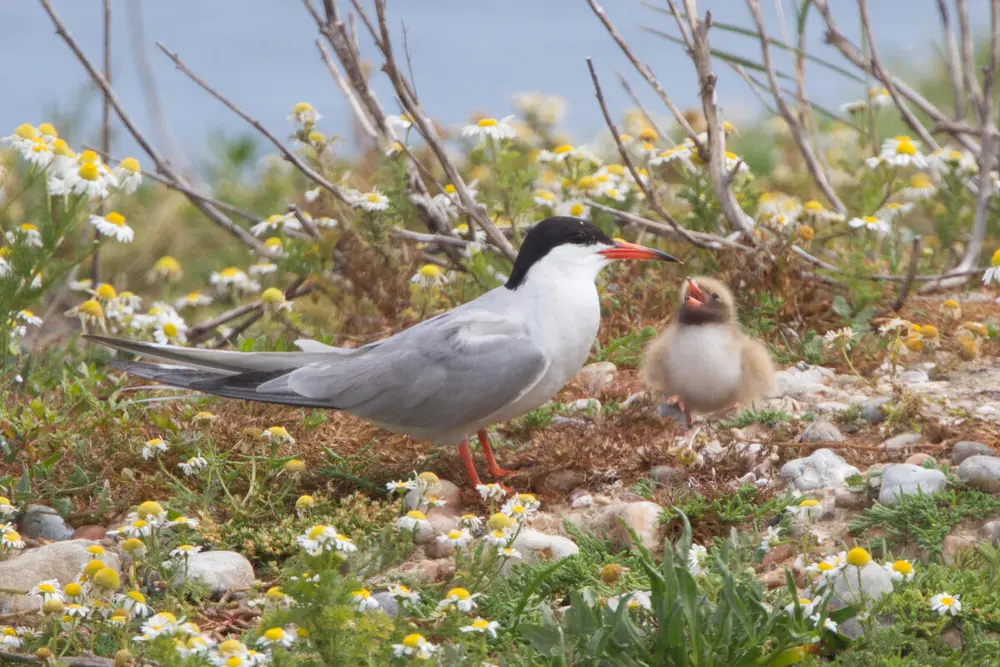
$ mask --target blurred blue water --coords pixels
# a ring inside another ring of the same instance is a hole
[[[582,0],[506,0],[502,3],[471,0],[394,0],[389,3],[390,21],[398,39],[406,25],[418,92],[428,113],[446,123],[460,123],[476,110],[500,117],[510,111],[511,94],[534,90],[560,95],[568,100],[567,128],[583,140],[604,126],[583,58],[593,57],[613,113],[631,106],[615,77],[616,68],[625,72],[645,102],[658,112],[663,110]],[[281,136],[287,132],[289,110],[297,101],[310,100],[325,115],[319,127],[329,135],[349,133],[349,111],[315,50],[315,25],[297,0],[127,0],[141,4],[149,59],[172,132],[184,148],[196,155],[210,134],[244,132],[244,123],[176,70],[154,45],[158,39],[177,52],[192,69]],[[52,27],[40,4],[32,0],[0,0],[0,56],[7,66],[0,68],[0,129],[4,134],[21,122],[39,122],[50,117],[55,104],[67,109],[86,81],[85,73]],[[649,63],[671,96],[682,106],[697,105],[695,72],[680,48],[640,29],[642,23],[675,33],[672,19],[632,1],[604,0],[605,9],[644,62]],[[873,0],[870,5],[882,56],[915,68],[933,60],[939,32],[935,0]],[[124,0],[113,0],[113,76],[115,89],[142,129],[152,129],[141,88]],[[91,57],[100,61],[102,0],[52,0],[71,31]],[[810,65],[808,78],[811,98],[830,107],[863,94],[863,87],[825,69]],[[760,106],[737,74],[719,64],[719,100],[730,117],[750,116]],[[712,10],[716,20],[750,26],[751,20],[744,3],[738,0],[702,1],[698,8]],[[709,34],[715,47],[759,59],[759,46],[753,41],[717,30]],[[847,0],[832,0],[841,29],[860,43],[856,4]],[[818,15],[811,18],[808,40],[810,51],[841,63],[835,50],[825,45]],[[95,141],[99,116],[94,99],[87,120],[75,141]],[[772,37],[782,36],[781,22],[774,1],[762,1]],[[986,26],[989,3],[985,0],[969,1],[974,26]],[[115,153],[134,152],[135,146],[118,125]],[[395,111],[391,92],[380,73],[377,88],[384,105]],[[789,30],[794,30],[793,2],[784,2],[782,15]],[[363,52],[378,67],[382,63],[362,35]],[[791,72],[787,58],[775,52],[777,65]],[[666,7],[664,0],[649,0],[653,5]]]

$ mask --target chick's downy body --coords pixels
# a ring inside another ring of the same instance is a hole
[[[765,346],[745,335],[737,322],[732,294],[724,284],[711,278],[690,278],[682,291],[681,306],[674,320],[666,330],[651,343],[645,355],[641,376],[647,386],[665,397],[678,397],[686,412],[709,414],[758,400],[774,391],[775,369]]]

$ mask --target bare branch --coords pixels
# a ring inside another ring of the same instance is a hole
[[[906,102],[902,97],[892,77],[887,77],[884,84],[905,123],[915,132],[928,147],[933,150],[937,150],[941,147],[934,138],[912,112]],[[869,48],[873,70],[883,71],[869,17],[867,0],[859,0],[859,5],[863,30],[866,36]]]
[[[517,254],[513,247],[488,216],[482,206],[475,201],[459,172],[449,157],[442,143],[438,138],[432,123],[414,97],[411,88],[399,70],[394,57],[388,31],[385,10],[385,0],[374,0],[381,37],[379,45],[385,59],[383,69],[388,75],[402,104],[413,120],[414,124],[435,155],[454,187],[461,203],[472,224],[478,225],[492,242],[513,262]],[[363,21],[369,23],[364,15],[359,11]]]
[[[938,123],[946,122],[950,120],[947,115],[899,78],[895,77],[882,67],[872,68],[872,63],[858,49],[838,28],[834,21],[828,0],[812,0],[824,19],[827,27],[826,41],[837,48],[843,56],[860,69],[865,70],[872,69],[873,75],[885,85],[890,79],[900,94],[934,121]],[[960,134],[955,136],[956,141],[969,151],[975,153],[979,152],[979,147],[966,136]]]
[[[198,85],[247,122],[273,144],[284,156],[291,163],[310,179],[333,194],[340,201],[346,205],[351,205],[343,192],[321,174],[308,165],[293,151],[288,148],[258,121],[250,116],[196,75],[181,61],[176,53],[170,51],[163,43],[158,41],[157,45],[175,65],[179,69]]]
[[[774,100],[781,115],[784,119],[812,177],[835,211],[841,214],[847,214],[847,208],[833,189],[826,174],[821,166],[797,116],[791,110],[780,91],[771,59],[768,38],[758,0],[746,0],[758,32],[763,62]],[[804,90],[804,81],[799,87]]]
[[[685,240],[699,247],[705,248],[708,246],[694,237],[662,207],[657,198],[654,190],[645,183],[638,173],[621,140],[618,130],[613,121],[607,108],[592,60],[588,57],[586,61],[594,85],[596,96],[605,119],[622,159],[637,185],[642,191],[651,207]]]
[[[901,286],[899,294],[891,307],[894,312],[900,311],[906,302],[916,275],[920,258],[921,236],[915,236],[912,242],[908,268],[906,276]]]
[[[95,67],[68,31],[65,25],[52,6],[50,0],[39,0],[55,26],[57,33],[67,44],[95,82],[108,97],[119,118],[131,134],[154,163],[159,172],[176,183],[187,186],[186,182],[157,151],[126,112],[107,80]],[[233,235],[260,255],[272,256],[275,252],[236,224],[211,204],[198,197],[191,197],[190,201],[212,221]]]
[[[639,109],[647,123],[657,132],[658,136],[670,141],[670,136],[662,130],[640,100],[621,71],[615,71],[618,77],[621,85],[629,96],[635,106]]]
[[[237,306],[191,328],[188,333],[189,341],[196,343],[208,338],[212,332],[219,327],[243,316],[249,314],[261,315],[263,311],[263,301],[259,299],[251,302]],[[305,278],[298,277],[284,291],[286,300],[292,300],[311,293],[314,288],[312,284],[305,284]],[[226,338],[230,339],[246,330],[252,322],[250,322],[237,333],[232,334]]]
[[[969,20],[965,0],[956,0],[956,13],[958,17],[961,47],[960,58],[963,83],[966,92],[974,109],[979,107],[982,102],[982,94],[979,87],[975,71],[976,67],[973,40],[969,25]]]
[[[325,47],[320,40],[316,40],[316,44],[321,54],[321,56],[337,86],[341,91],[353,111],[355,116],[365,133],[372,139],[377,139],[379,135],[372,126],[371,121],[368,114],[359,102],[351,89],[339,71]]]
[[[688,137],[700,147],[697,134],[687,120],[680,108],[674,104],[650,69],[638,60],[625,40],[617,31],[601,6],[597,4],[596,0],[586,0],[592,10],[601,21],[610,35],[616,42],[636,69],[647,81],[657,93],[662,101],[672,113],[676,121]]]
[[[708,163],[710,179],[720,208],[730,227],[734,231],[742,232],[752,239],[753,222],[739,205],[731,189],[724,162],[725,144],[725,136],[722,119],[717,107],[715,86],[717,79],[711,68],[711,52],[708,40],[708,33],[711,23],[711,13],[707,13],[704,21],[698,17],[695,0],[685,0],[685,9],[691,31],[692,49],[691,55],[697,71],[703,111],[706,120],[708,141],[707,154],[703,148],[698,149],[702,159]]]
[[[965,104],[964,92],[961,73],[959,67],[959,61],[960,57],[952,28],[946,0],[937,0],[938,9],[942,26],[942,31],[945,44],[945,62],[948,68],[950,84],[952,89],[954,109],[954,120],[961,121],[965,116],[964,108]]]
[[[287,210],[298,220],[301,225],[312,238],[317,239],[321,236],[312,221],[304,215],[297,205],[293,203],[287,206]]]
[[[475,243],[459,237],[439,234],[430,234],[415,232],[408,230],[394,227],[389,230],[391,235],[410,241],[417,243],[448,245],[462,248],[466,248]]]
[[[675,240],[687,240],[675,228],[647,219],[627,211],[612,208],[590,200],[585,200],[586,205],[602,211],[624,222],[638,225],[659,236]],[[704,243],[705,248],[716,250],[723,248],[745,251],[753,250],[749,246],[743,245],[724,237],[690,230],[686,230],[689,235]]]
[[[111,9],[110,0],[103,0],[103,71],[106,81],[111,82],[111,49],[110,45],[111,33]],[[110,153],[111,130],[110,126],[111,118],[111,105],[107,92],[103,94],[101,136],[101,146],[105,154]],[[100,249],[96,248],[93,253],[90,277],[94,284],[99,283],[100,261]],[[103,216],[106,211],[105,205],[102,201],[98,207],[98,214]],[[100,232],[94,229],[94,241],[100,240]]]

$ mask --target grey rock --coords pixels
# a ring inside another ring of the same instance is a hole
[[[848,490],[849,489],[838,489],[835,493],[835,506],[840,508],[849,509],[864,509],[869,507],[874,503],[868,493]]]
[[[818,489],[830,489],[843,487],[846,479],[851,476],[860,474],[859,470],[833,451],[828,449],[818,449],[809,456],[789,461],[783,465],[779,475],[793,485],[800,491],[810,491]]]
[[[936,463],[934,457],[926,453],[916,453],[909,456],[904,462],[910,464],[925,467],[927,463]]]
[[[837,401],[823,401],[815,404],[815,410],[819,412],[841,412],[847,410],[850,406],[845,403]]]
[[[828,384],[835,374],[832,370],[823,367],[811,366],[807,364],[797,364],[797,365],[777,372],[775,378],[777,391],[776,396],[789,396],[794,398],[807,397],[823,392],[828,389]]]
[[[572,469],[556,470],[545,477],[542,481],[540,485],[541,490],[547,493],[560,495],[568,493],[582,484],[586,480],[587,476],[583,471]]]
[[[590,364],[581,369],[577,377],[579,381],[590,394],[596,394],[608,387],[615,381],[617,374],[617,368],[615,364],[611,362],[605,361]]]
[[[99,544],[89,540],[68,540],[44,545],[40,547],[26,550],[14,557],[0,562],[0,588],[26,591],[45,580],[56,579],[62,585],[75,581],[79,576],[85,564],[92,558],[87,551],[88,547]],[[41,605],[40,599],[33,596],[0,594],[0,613],[28,612],[39,609]],[[100,557],[105,565],[120,573],[121,567],[119,558],[111,552],[106,552]]]
[[[602,405],[598,399],[592,398],[582,398],[567,403],[564,407],[565,411],[573,413],[584,413],[592,415],[596,414],[601,411]]]
[[[903,463],[886,466],[883,472],[881,489],[879,496],[879,502],[884,505],[895,504],[901,496],[921,494],[928,495],[940,492],[947,487],[947,478],[941,471],[928,469],[910,464]]]
[[[226,593],[241,594],[253,584],[255,577],[252,565],[248,559],[237,552],[222,550],[196,553],[188,558],[186,570],[186,580],[207,586],[214,597],[220,597]],[[180,586],[185,580],[185,568],[177,567],[173,575],[174,586]]]
[[[459,524],[459,520],[453,514],[446,512],[441,508],[434,507],[426,513],[427,524],[418,527],[414,535],[414,543],[418,545],[424,545],[434,543],[438,535],[446,534],[451,530],[457,528]]]
[[[404,500],[407,510],[417,509],[418,505],[422,503],[422,496],[432,496],[445,501],[444,510],[450,514],[457,514],[461,512],[461,492],[458,486],[447,480],[439,479],[437,483],[428,488],[422,493],[415,489],[408,491]]]
[[[591,493],[585,489],[580,488],[573,491],[570,495],[569,499],[570,509],[584,509],[590,507],[594,504],[594,499]]]
[[[680,410],[677,406],[664,403],[662,403],[657,406],[657,414],[664,419],[672,419],[679,424],[683,425],[686,424],[686,418],[682,410]]]
[[[845,438],[836,425],[828,421],[822,420],[818,420],[809,424],[800,435],[798,439],[801,442],[843,442]]]
[[[864,401],[860,406],[860,416],[866,421],[872,424],[879,424],[883,422],[886,416],[884,406],[892,401],[890,397],[880,397]]]
[[[973,536],[968,536],[952,534],[944,537],[941,542],[941,557],[943,562],[947,565],[955,565],[959,560],[961,554],[975,548],[975,540]]]
[[[961,650],[964,646],[964,638],[961,629],[954,626],[950,626],[942,631],[940,636],[942,643],[957,651]]]
[[[897,376],[897,380],[900,384],[909,385],[925,383],[930,381],[929,375],[926,371],[918,369],[913,369],[902,372]]]
[[[73,529],[67,525],[65,521],[56,510],[50,507],[41,505],[30,505],[20,518],[18,523],[19,531],[23,537],[53,541],[69,540],[73,534]]]
[[[1000,519],[994,519],[985,523],[979,530],[979,536],[984,541],[988,541],[995,545],[1000,541]]]
[[[833,594],[831,598],[831,607],[836,608],[861,603],[864,599],[873,602],[892,592],[893,584],[889,574],[876,561],[872,561],[860,569],[852,565],[848,565],[842,568],[833,579]]]
[[[882,445],[887,451],[899,451],[915,445],[919,443],[921,439],[920,434],[914,433],[903,433],[895,436],[883,442]]]
[[[964,460],[958,467],[958,476],[962,482],[973,488],[991,493],[1000,491],[1000,458],[995,456],[975,455]]]
[[[583,419],[567,417],[560,415],[556,415],[552,417],[551,425],[563,425],[586,426],[587,422]]]
[[[958,465],[972,456],[981,455],[993,455],[994,453],[991,447],[983,443],[974,441],[960,441],[953,446],[951,457],[953,465]]]
[[[623,410],[627,410],[640,403],[646,400],[647,396],[647,392],[637,392],[630,395],[621,403],[620,408]]]
[[[544,533],[530,528],[522,528],[511,546],[522,554],[522,562],[529,564],[545,561],[556,561],[579,554],[579,547],[570,539],[566,537]]]
[[[665,486],[670,486],[675,485],[681,482],[686,478],[685,474],[673,467],[666,465],[659,465],[650,469],[648,474],[651,480],[656,483]]]
[[[373,594],[373,598],[378,602],[381,610],[387,615],[391,617],[395,617],[399,610],[399,606],[395,598],[387,591],[382,591]]]

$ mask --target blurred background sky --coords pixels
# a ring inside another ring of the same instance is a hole
[[[282,137],[291,127],[286,118],[296,101],[311,101],[324,116],[318,127],[329,135],[350,135],[349,112],[317,53],[315,26],[299,0],[114,0],[112,38],[114,87],[137,123],[155,137],[140,83],[137,50],[144,48],[173,136],[197,160],[208,137],[220,133],[235,135],[248,129],[243,122],[181,74],[154,45],[158,40],[177,53],[189,67]],[[612,112],[619,116],[631,104],[614,76],[616,68],[624,71],[644,101],[657,113],[664,111],[583,0],[389,0],[390,21],[397,40],[405,23],[418,93],[427,112],[444,123],[459,124],[476,111],[499,117],[511,112],[510,97],[517,92],[537,91],[563,96],[569,104],[565,127],[582,143],[604,127],[584,59],[593,57]],[[88,110],[72,140],[94,142],[98,136],[99,108],[95,94],[86,95],[87,74],[55,31],[39,3],[33,0],[0,0],[0,51],[8,65],[0,70],[0,129],[4,135],[20,123],[55,119],[56,108],[66,113],[83,103]],[[694,68],[679,47],[640,29],[645,24],[676,34],[673,19],[631,0],[603,0],[606,11],[643,61],[649,63],[672,98],[683,107],[698,105]],[[934,61],[940,31],[935,0],[872,0],[870,8],[882,58],[916,71]],[[95,62],[101,62],[102,0],[52,0],[69,29]],[[811,98],[832,108],[864,94],[863,87],[813,64],[807,69]],[[717,64],[720,103],[729,118],[753,116],[761,107],[743,81],[725,65]],[[716,20],[750,26],[750,15],[742,0],[701,1],[699,10],[711,9]],[[709,35],[713,46],[760,60],[758,42],[714,29]],[[781,14],[790,32],[794,30],[794,3],[786,0],[779,13],[776,0],[762,0],[771,37],[782,38]],[[860,44],[856,3],[850,0],[831,0],[840,28]],[[811,52],[842,64],[834,49],[823,44],[822,20],[813,14],[807,39]],[[972,0],[968,3],[974,27],[987,25],[989,0]],[[135,145],[116,122],[116,155],[136,152]],[[376,88],[385,107],[397,112],[389,87],[379,71]],[[140,9],[145,38],[139,39],[133,29],[135,13],[125,3],[134,2]],[[362,51],[378,68],[382,64],[369,40],[362,35]],[[779,67],[791,73],[787,58],[774,54]]]

